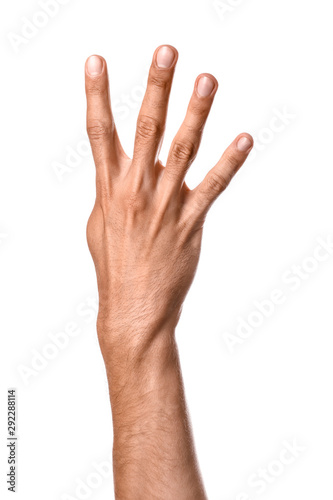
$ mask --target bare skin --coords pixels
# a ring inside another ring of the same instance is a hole
[[[170,46],[161,46],[154,52],[146,92],[138,118],[133,159],[124,153],[118,137],[111,109],[106,61],[98,56],[91,56],[86,64],[87,127],[96,166],[96,201],[87,226],[88,245],[95,264],[99,292],[98,337],[107,372],[114,428],[113,456],[115,495],[117,500],[137,499],[182,500],[207,498],[197,463],[185,397],[175,335],[175,330],[185,297],[193,280],[199,258],[203,225],[208,211],[214,201],[223,191],[246,159],[253,145],[252,136],[240,134],[198,186],[190,191],[184,180],[187,171],[196,156],[203,131],[218,85],[213,75],[203,74],[197,78],[186,116],[171,146],[166,165],[161,164],[158,157],[164,133],[168,102],[174,71],[178,56],[176,49]]]

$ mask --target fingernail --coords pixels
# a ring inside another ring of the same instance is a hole
[[[159,68],[170,68],[175,58],[175,53],[170,47],[166,46],[162,46],[158,51],[156,57],[156,62]]]
[[[215,82],[210,78],[206,76],[204,76],[199,79],[197,86],[197,90],[198,94],[202,97],[208,97],[212,92],[215,86]]]
[[[101,58],[97,56],[93,55],[94,56],[90,56],[87,62],[87,69],[88,73],[92,76],[97,76],[101,74],[103,70],[103,62]]]
[[[246,152],[248,150],[252,147],[252,142],[248,137],[242,136],[244,137],[240,138],[237,144],[237,149],[242,152]]]

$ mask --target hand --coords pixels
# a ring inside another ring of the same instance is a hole
[[[199,258],[203,224],[208,210],[216,198],[221,194],[247,157],[253,145],[253,139],[247,134],[242,134],[230,145],[216,165],[195,189],[190,190],[184,180],[185,176],[197,153],[205,123],[218,87],[216,79],[207,73],[198,76],[184,121],[172,143],[165,167],[159,161],[158,156],[164,133],[168,103],[174,71],[178,56],[176,49],[170,46],[162,46],[155,51],[149,74],[147,89],[138,118],[134,149],[133,160],[125,154],[119,140],[111,110],[106,61],[98,56],[91,56],[86,64],[87,127],[96,167],[96,202],[87,226],[87,239],[96,269],[100,301],[99,319],[99,336],[102,343],[109,342],[119,335],[128,335],[134,342],[137,335],[143,337],[147,331],[150,335],[164,328],[174,328],[177,323],[184,299],[193,279]]]
[[[217,81],[213,76],[205,74],[197,78],[186,116],[171,146],[165,168],[158,158],[164,132],[168,102],[178,52],[170,46],[163,46],[155,51],[149,75],[147,89],[139,115],[132,161],[122,150],[111,112],[106,62],[98,56],[89,57],[86,65],[87,127],[96,166],[96,202],[87,226],[88,243],[96,268],[100,302],[97,329],[108,378],[114,430],[113,455],[115,498],[122,500],[130,498],[172,500],[207,499],[196,458],[174,333],[184,299],[193,279],[199,258],[203,224],[209,208],[245,160],[254,142],[248,134],[241,134],[226,151],[218,163],[194,191],[187,188],[184,178],[197,153],[203,129],[217,89]]]

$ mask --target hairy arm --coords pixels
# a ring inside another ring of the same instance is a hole
[[[197,464],[186,406],[177,349],[172,330],[162,330],[146,345],[119,347],[106,356],[114,427],[114,470],[116,498],[123,499],[141,498],[146,499],[206,499],[205,494]]]
[[[99,293],[99,308],[97,331],[108,378],[114,430],[114,474],[116,499],[202,500],[206,497],[195,454],[175,337],[175,330],[186,294],[193,280],[199,257],[203,224],[209,208],[244,162],[252,147],[252,138],[247,134],[239,135],[198,186],[191,191],[183,180],[198,151],[202,133],[217,87],[217,80],[211,75],[203,74],[197,78],[186,116],[171,146],[166,165],[160,163],[158,156],[164,133],[168,102],[174,70],[178,55],[174,47],[164,46],[155,51],[148,79],[147,89],[138,118],[133,156],[132,160],[124,153],[117,134],[111,110],[106,62],[98,56],[91,56],[86,64],[87,127],[96,166],[96,202],[88,222],[87,233],[89,247],[95,264]]]

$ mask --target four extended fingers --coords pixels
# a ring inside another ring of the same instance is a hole
[[[91,145],[96,167],[96,177],[97,185],[102,187],[103,190],[108,191],[110,187],[111,179],[111,174],[116,172],[119,168],[119,155],[123,152],[117,134],[111,109],[108,78],[106,61],[100,56],[93,55],[88,58],[85,67],[85,82],[87,101],[87,130]]]
[[[196,212],[199,212],[200,216],[205,216],[209,208],[219,195],[223,192],[230,182],[232,178],[244,163],[252,149],[253,145],[253,138],[248,134],[245,133],[238,136],[226,150],[219,161],[207,174],[203,180],[190,194],[191,201],[191,205],[195,207]]]
[[[164,133],[168,105],[171,88],[175,67],[178,57],[178,51],[173,47],[165,45],[157,48],[154,54],[149,73],[147,87],[141,108],[138,116],[133,158],[133,163],[142,175],[146,172],[151,175],[154,168]]]
[[[161,46],[155,51],[149,74],[147,89],[138,118],[133,161],[142,176],[145,172],[152,174],[163,137],[169,98],[174,71],[178,56],[177,50],[170,46]],[[91,56],[86,63],[87,127],[95,161],[97,185],[108,192],[111,184],[111,173],[119,171],[119,157],[126,157],[119,141],[111,110],[106,60],[98,56]],[[212,75],[204,74],[197,78],[185,119],[172,144],[162,180],[167,191],[178,191],[182,184],[187,171],[194,159],[200,144],[202,134],[218,85],[216,80]],[[192,191],[189,196],[191,206],[204,216],[214,201],[228,185],[231,179],[245,161],[253,146],[253,138],[247,134],[241,134],[227,149],[218,163],[206,176],[199,186]]]

